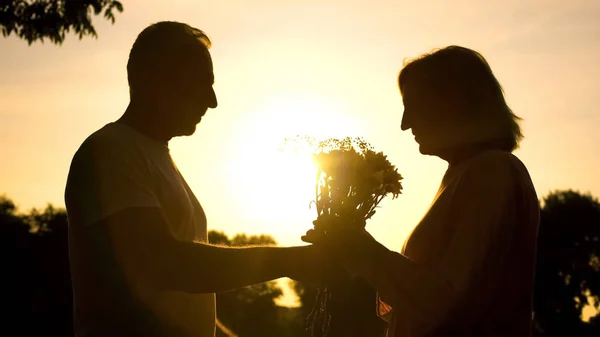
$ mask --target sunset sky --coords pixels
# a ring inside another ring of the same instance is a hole
[[[128,105],[126,66],[129,50],[138,33],[149,24],[164,20],[182,21],[205,31],[211,39],[219,107],[208,112],[194,136],[175,139],[170,146],[173,157],[206,210],[209,228],[229,233],[270,233],[283,245],[301,244],[299,236],[309,228],[316,212],[308,208],[314,189],[311,165],[305,158],[277,152],[284,137],[302,134],[321,136],[361,136],[386,153],[404,177],[404,193],[398,200],[387,200],[366,228],[387,247],[399,251],[406,236],[428,208],[447,165],[441,160],[420,155],[410,132],[399,130],[403,107],[395,80],[404,60],[439,47],[456,44],[480,51],[487,59],[504,88],[509,106],[522,118],[525,140],[516,154],[529,169],[540,197],[555,189],[571,188],[600,196],[600,116],[598,109],[600,74],[600,2],[591,0],[418,1],[236,0],[193,1],[189,0],[157,1],[124,1],[124,10],[113,25],[103,19],[95,18],[99,39],[85,38],[81,41],[71,34],[62,46],[37,43],[31,46],[14,37],[0,39],[0,194],[4,193],[18,204],[21,211],[51,203],[63,207],[63,192],[70,161],[81,142],[92,132],[119,117]]]

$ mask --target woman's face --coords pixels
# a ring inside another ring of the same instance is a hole
[[[441,156],[445,154],[452,145],[451,139],[456,130],[455,125],[455,103],[450,99],[442,98],[442,95],[436,94],[423,85],[408,83],[403,86],[402,91],[404,110],[401,126],[402,130],[406,130],[411,129],[416,141],[419,145],[421,154]]]

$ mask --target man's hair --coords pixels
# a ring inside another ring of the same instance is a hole
[[[198,62],[203,62],[202,58],[211,44],[210,39],[203,31],[180,22],[162,21],[151,25],[143,30],[136,39],[130,52],[127,65],[128,81],[132,98],[138,92],[142,93],[148,88],[163,82],[167,83],[161,85],[171,85],[182,79]]]
[[[457,98],[460,102],[464,104],[466,116],[455,116],[458,118],[479,120],[482,128],[493,130],[496,137],[493,141],[500,141],[506,149],[511,151],[517,148],[523,137],[519,123],[521,119],[512,112],[505,100],[503,90],[484,57],[479,53],[473,50],[458,46],[450,46],[423,55],[406,63],[400,73],[398,79],[399,86],[402,94],[406,83],[416,83],[423,85],[435,95],[439,94],[440,98],[449,97]]]

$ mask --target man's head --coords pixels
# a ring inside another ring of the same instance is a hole
[[[159,22],[148,27],[139,34],[130,52],[127,68],[131,102],[147,110],[147,117],[149,122],[158,124],[171,136],[190,135],[194,133],[196,126],[209,108],[214,108],[218,105],[213,87],[214,79],[212,60],[209,51],[210,41],[206,34],[200,30],[183,23],[175,22]]]
[[[411,129],[420,147],[421,153],[441,156],[465,147],[487,143],[499,144],[498,147],[510,151],[516,149],[523,137],[518,123],[520,119],[509,108],[504,98],[503,90],[483,56],[475,51],[460,46],[449,46],[406,63],[400,74],[398,80],[405,108],[402,120],[402,130]]]

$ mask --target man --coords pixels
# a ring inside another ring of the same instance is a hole
[[[168,143],[175,136],[192,135],[207,110],[218,105],[213,87],[214,77],[208,37],[201,31],[186,24],[174,22],[160,22],[145,29],[137,38],[131,50],[127,67],[130,90],[130,104],[121,118],[101,128],[85,140],[73,158],[66,187],[65,198],[69,221],[70,259],[74,292],[75,331],[78,337],[103,336],[184,336],[211,337],[215,334],[215,292],[227,290],[282,277],[305,278],[320,277],[320,272],[310,262],[316,260],[311,247],[273,247],[227,248],[207,245],[207,222],[203,209],[170,157]]]

